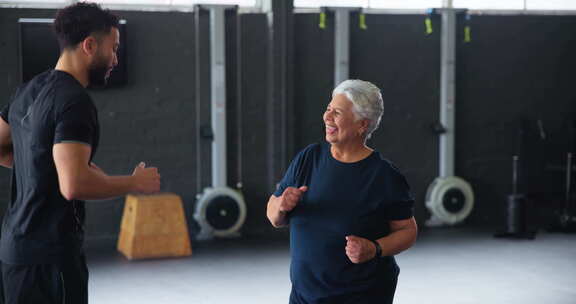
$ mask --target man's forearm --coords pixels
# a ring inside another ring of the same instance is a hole
[[[69,192],[63,190],[63,195],[68,199],[93,200],[112,199],[134,191],[134,184],[132,176],[111,176],[107,175],[101,170],[94,168],[90,168],[79,177],[73,188],[75,188]]]

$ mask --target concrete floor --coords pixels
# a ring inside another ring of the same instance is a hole
[[[534,241],[493,239],[490,232],[470,231],[459,229],[441,229],[422,232],[416,245],[397,257],[401,270],[395,304],[432,303],[483,304],[487,303],[510,304],[576,304],[576,234],[561,234],[539,233]],[[289,263],[288,240],[220,240],[193,245],[193,256],[188,258],[152,260],[129,262],[114,250],[112,244],[95,246],[89,243],[87,252],[91,274],[90,281],[90,302],[123,304],[170,303],[220,304],[227,303],[286,303],[290,288],[288,275]]]

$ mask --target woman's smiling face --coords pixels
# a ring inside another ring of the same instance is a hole
[[[353,111],[353,105],[344,94],[335,94],[324,112],[323,118],[325,125],[325,137],[328,142],[332,144],[340,144],[358,141],[363,142],[363,135],[366,129],[366,125],[365,121],[357,118]]]

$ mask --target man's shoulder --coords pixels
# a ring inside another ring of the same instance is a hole
[[[65,111],[71,108],[81,108],[94,109],[95,111],[95,106],[91,98],[86,89],[73,83],[68,80],[60,80],[54,84],[54,88],[53,93],[54,103],[59,111]]]
[[[36,100],[39,98],[45,100],[52,100],[56,104],[66,105],[84,101],[91,103],[91,98],[88,94],[85,88],[80,85],[72,76],[64,72],[53,70],[48,70],[34,77],[29,82],[22,84],[17,90],[17,92],[14,99],[21,98]],[[52,105],[52,102],[47,103]]]
[[[55,88],[54,93],[54,99],[56,104],[58,104],[60,109],[65,110],[71,107],[82,107],[93,108],[95,107],[91,98],[87,92],[80,90],[62,90],[62,88]]]
[[[69,76],[58,74],[54,78],[54,92],[59,102],[64,103],[70,103],[83,102],[85,101],[91,103],[92,100],[86,89],[79,84],[76,80]]]
[[[50,71],[46,71],[39,74],[34,77],[28,81],[18,86],[14,94],[13,101],[23,97],[29,96],[36,97],[41,90],[49,83],[50,79]]]

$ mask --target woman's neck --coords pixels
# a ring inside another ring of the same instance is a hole
[[[331,144],[330,152],[335,159],[342,162],[347,163],[351,163],[359,161],[369,156],[374,150],[370,148],[363,143],[354,143],[356,144],[341,145],[335,144]]]

